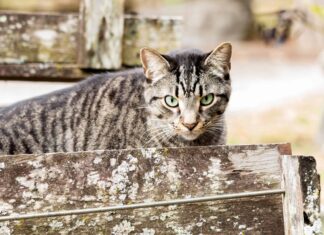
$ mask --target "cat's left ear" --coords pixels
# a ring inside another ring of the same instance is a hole
[[[153,81],[153,82],[157,81],[163,77],[169,72],[170,66],[169,62],[158,52],[156,50],[149,48],[142,48],[140,51],[140,57],[142,65],[144,69],[144,73],[148,81]]]
[[[231,63],[230,61],[232,53],[232,46],[230,43],[226,42],[221,44],[218,47],[212,51],[205,60],[204,64],[208,66],[214,66],[219,67],[220,65],[223,69],[227,70],[230,70],[231,68]]]

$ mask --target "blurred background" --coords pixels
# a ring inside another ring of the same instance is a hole
[[[160,16],[164,15],[173,16],[182,16],[184,23],[182,41],[182,47],[186,48],[193,47],[206,51],[210,51],[223,41],[230,41],[233,45],[232,76],[233,91],[228,113],[229,144],[246,144],[291,142],[294,155],[313,155],[317,160],[318,171],[324,184],[324,0],[185,0],[161,0],[157,1],[137,0],[126,0],[126,12],[133,14]],[[35,81],[32,85],[29,81],[0,79],[0,106],[5,106],[20,100],[61,88],[72,85],[74,82],[57,82]],[[79,12],[79,0],[49,0],[45,1],[37,0],[0,0],[0,10],[55,12]],[[324,193],[322,193],[322,205],[324,205]]]

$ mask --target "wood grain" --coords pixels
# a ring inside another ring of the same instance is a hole
[[[0,211],[2,216],[9,215],[86,208],[95,208],[106,206],[152,201],[162,201],[174,199],[243,192],[247,192],[281,188],[282,182],[279,145],[262,145],[260,146],[221,146],[157,149],[114,150],[71,153],[60,153],[40,155],[28,155],[6,156],[0,157]],[[259,197],[224,200],[175,206],[119,211],[108,213],[66,216],[43,219],[13,221],[1,222],[3,229],[8,229],[17,235],[21,231],[29,231],[33,229],[33,234],[42,233],[46,229],[50,235],[60,231],[71,232],[84,231],[88,228],[98,229],[98,233],[112,229],[133,229],[139,231],[155,228],[160,231],[172,234],[183,234],[175,231],[188,231],[193,234],[200,230],[208,234],[216,232],[223,233],[229,231],[246,231],[246,234],[265,234],[261,231],[271,231],[275,228],[281,235],[283,230],[282,195],[269,195]],[[270,213],[275,213],[275,218],[267,219]],[[159,219],[163,213],[166,218]]]
[[[167,53],[173,50],[179,49],[181,45],[182,33],[182,29],[183,23],[181,18],[177,17],[146,17],[135,15],[125,15],[125,23],[123,41],[123,64],[127,66],[133,66],[140,65],[139,52],[141,48],[145,47],[149,47],[153,48],[157,50],[161,53]]]
[[[77,56],[78,20],[77,14],[40,14],[12,13],[0,12],[0,63],[15,64],[40,62],[63,63],[75,63]]]
[[[299,156],[299,172],[301,179],[301,185],[303,196],[304,220],[304,234],[322,234],[321,224],[320,207],[321,209],[320,202],[320,198],[321,189],[320,180],[320,176],[317,171],[315,158],[310,156]]]
[[[23,64],[0,64],[0,78],[2,77],[8,79],[29,79],[52,80],[77,80],[82,79],[92,74],[88,72],[77,67],[77,65],[70,64],[34,63],[27,63]]]
[[[303,206],[303,202],[299,171],[299,162],[298,157],[294,156],[283,155],[281,160],[283,173],[283,187],[285,188],[284,203],[284,208],[285,230],[285,234],[290,235],[303,234],[304,230]]]
[[[124,14],[123,16],[124,8],[124,0],[112,0],[108,1],[104,0],[98,0],[94,1],[88,0],[82,0],[80,3],[80,39],[78,47],[78,63],[82,68],[105,69],[117,69],[121,67],[122,59],[121,55],[122,51],[122,42],[124,23]]]

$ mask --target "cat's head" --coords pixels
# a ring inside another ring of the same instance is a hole
[[[144,96],[150,113],[150,120],[152,131],[161,138],[170,138],[177,135],[186,140],[195,140],[201,135],[206,132],[213,133],[221,131],[223,127],[222,119],[230,97],[231,91],[231,85],[229,73],[231,66],[230,60],[232,48],[230,43],[223,43],[211,52],[207,53],[202,53],[195,50],[186,51],[167,55],[163,55],[155,50],[148,48],[143,48],[140,53],[145,75],[147,79]]]

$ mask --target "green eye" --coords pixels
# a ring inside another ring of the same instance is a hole
[[[210,94],[207,95],[202,97],[200,101],[201,105],[204,106],[210,105],[213,101],[214,99],[214,95],[210,93]]]
[[[169,96],[165,96],[165,102],[168,106],[173,107],[177,107],[178,105],[178,101],[175,97],[168,95]]]

